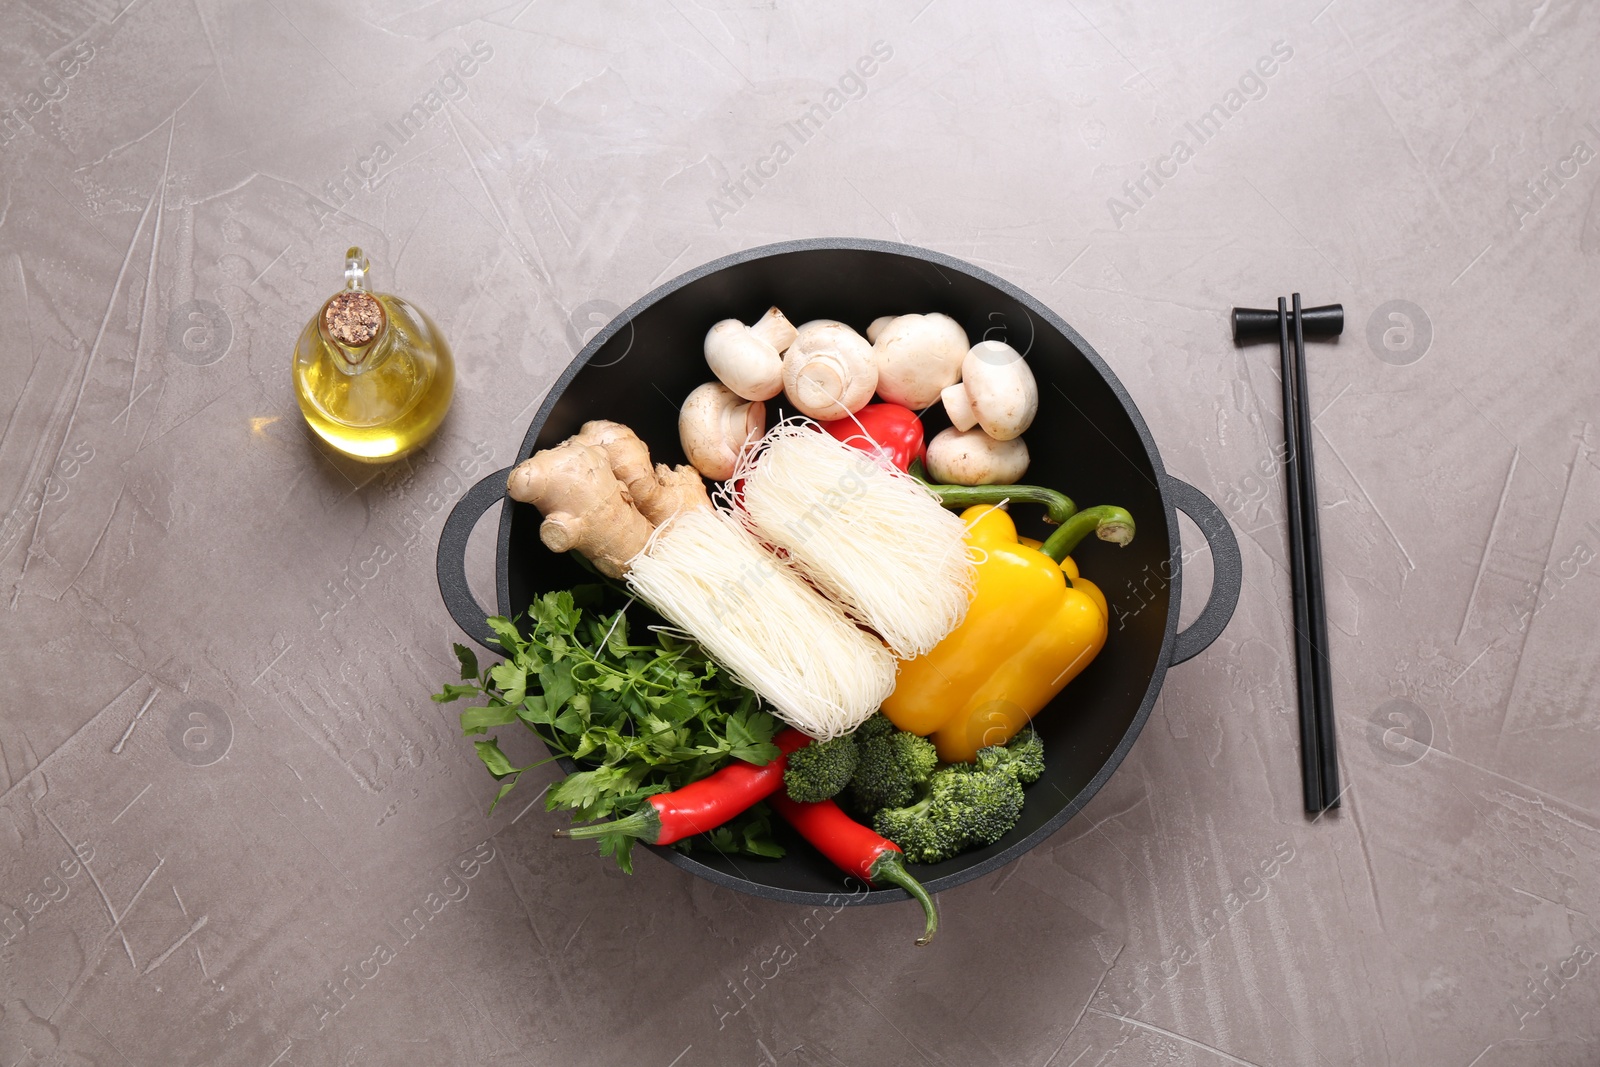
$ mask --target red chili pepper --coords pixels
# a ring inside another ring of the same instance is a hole
[[[556,836],[583,840],[617,833],[635,837],[652,844],[665,845],[714,829],[782,788],[787,755],[811,743],[809,736],[789,727],[773,738],[781,754],[762,767],[737,759],[714,773],[674,791],[650,796],[645,807],[622,819],[554,831]]]
[[[802,836],[842,870],[874,884],[888,883],[901,887],[922,905],[926,918],[925,932],[916,944],[927,945],[937,931],[937,914],[932,900],[925,888],[906,871],[899,846],[852,819],[831,799],[813,803],[796,802],[780,791],[771,797],[772,805]]]
[[[913,459],[924,457],[924,430],[917,413],[901,405],[887,402],[870,404],[845,418],[821,423],[822,428],[832,436],[864,451],[881,453],[900,470],[907,470]]]

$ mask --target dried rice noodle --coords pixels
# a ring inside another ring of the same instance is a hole
[[[816,739],[845,735],[869,717],[892,691],[897,667],[891,652],[874,636],[864,631],[781,562],[731,516],[715,509],[697,508],[680,513],[658,530],[644,550],[629,562],[628,587],[668,619],[694,636],[714,659],[769,703],[776,715]]]
[[[898,658],[911,658],[928,652],[964,619],[974,589],[976,573],[964,539],[965,527],[921,482],[883,460],[822,433],[807,419],[791,419],[774,426],[758,444],[745,450],[724,494],[753,533],[778,549],[799,572],[859,622],[877,632]]]

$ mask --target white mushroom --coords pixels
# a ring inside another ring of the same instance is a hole
[[[748,326],[736,319],[719,320],[706,334],[703,352],[710,367],[721,382],[745,400],[762,401],[775,397],[783,388],[782,353],[794,339],[796,330],[779,309],[773,306],[754,326]]]
[[[1006,343],[995,341],[983,341],[972,347],[962,362],[962,380],[942,391],[945,408],[953,424],[962,431],[980,424],[988,435],[999,441],[1013,440],[1028,428],[1037,412],[1038,392],[1033,374],[1021,356]]]
[[[927,446],[926,457],[930,476],[937,482],[963,485],[1014,484],[1021,479],[1029,464],[1029,453],[1021,437],[999,442],[980,429],[959,430],[952,427],[939,432]]]
[[[679,419],[680,440],[685,454],[692,466],[706,477],[720,481],[732,476],[741,449],[750,441],[761,437],[765,427],[765,404],[759,401],[747,402],[720,382],[707,382],[692,391],[681,407]]]
[[[783,359],[783,382],[786,396],[803,414],[824,421],[840,419],[858,410],[870,401],[877,387],[878,374],[872,348],[868,342],[847,325],[833,320],[813,320],[802,325]]]
[[[778,307],[772,306],[750,329],[757,336],[771,344],[780,355],[791,345],[797,334],[797,330]]]
[[[877,318],[867,327],[866,336],[869,342],[875,345],[882,330],[898,316],[882,316]]]
[[[946,314],[905,314],[886,322],[882,319],[876,320],[868,331],[873,341],[879,376],[877,390],[882,399],[920,411],[936,402],[944,389],[960,380],[962,363],[969,350],[968,338],[960,324]]]

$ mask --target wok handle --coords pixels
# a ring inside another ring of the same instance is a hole
[[[1242,556],[1236,536],[1226,518],[1214,502],[1202,492],[1186,482],[1164,475],[1164,493],[1177,509],[1188,515],[1200,529],[1212,553],[1214,577],[1208,602],[1188,628],[1177,634],[1171,664],[1175,665],[1191,659],[1210,646],[1227,626],[1236,608],[1242,588]]]
[[[450,511],[441,530],[436,563],[437,579],[442,600],[454,621],[472,640],[497,654],[502,651],[486,621],[490,613],[478,604],[469,586],[465,571],[465,556],[471,533],[487,510],[495,503],[504,499],[510,467],[489,474],[471,487]]]

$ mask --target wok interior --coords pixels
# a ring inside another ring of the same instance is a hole
[[[838,318],[861,332],[879,315],[939,311],[961,322],[971,340],[1003,340],[1024,353],[1039,383],[1040,413],[1025,437],[1032,459],[1025,480],[1063,490],[1082,507],[1114,502],[1129,509],[1139,526],[1134,543],[1120,549],[1090,538],[1074,554],[1084,576],[1099,585],[1111,603],[1110,637],[1098,658],[1034,719],[1046,743],[1046,774],[1030,788],[1021,822],[1000,842],[937,865],[913,867],[917,878],[947,889],[982,862],[1006,851],[1057,816],[1096,776],[1134,723],[1158,661],[1169,608],[1169,533],[1151,459],[1135,425],[1105,378],[1068,337],[1000,288],[972,275],[908,255],[877,250],[822,248],[783,252],[737,263],[691,281],[642,310],[605,342],[559,396],[538,435],[536,449],[555,445],[591,419],[606,418],[628,424],[645,440],[657,462],[685,463],[677,432],[677,407],[692,388],[712,378],[702,355],[702,339],[712,323],[730,316],[752,323],[775,303],[797,325],[814,318]],[[747,884],[751,891],[839,893],[843,875],[784,827],[778,829],[789,855],[778,861],[697,851],[688,857],[662,850],[681,866],[706,868]],[[538,539],[539,514],[529,505],[516,504],[513,512],[506,574],[513,614],[542,592],[594,580],[570,558],[549,552]],[[1036,506],[1013,507],[1021,532],[1042,538],[1048,532]],[[938,405],[924,414],[928,440],[949,422]],[[769,424],[776,419],[782,396],[769,403]]]

